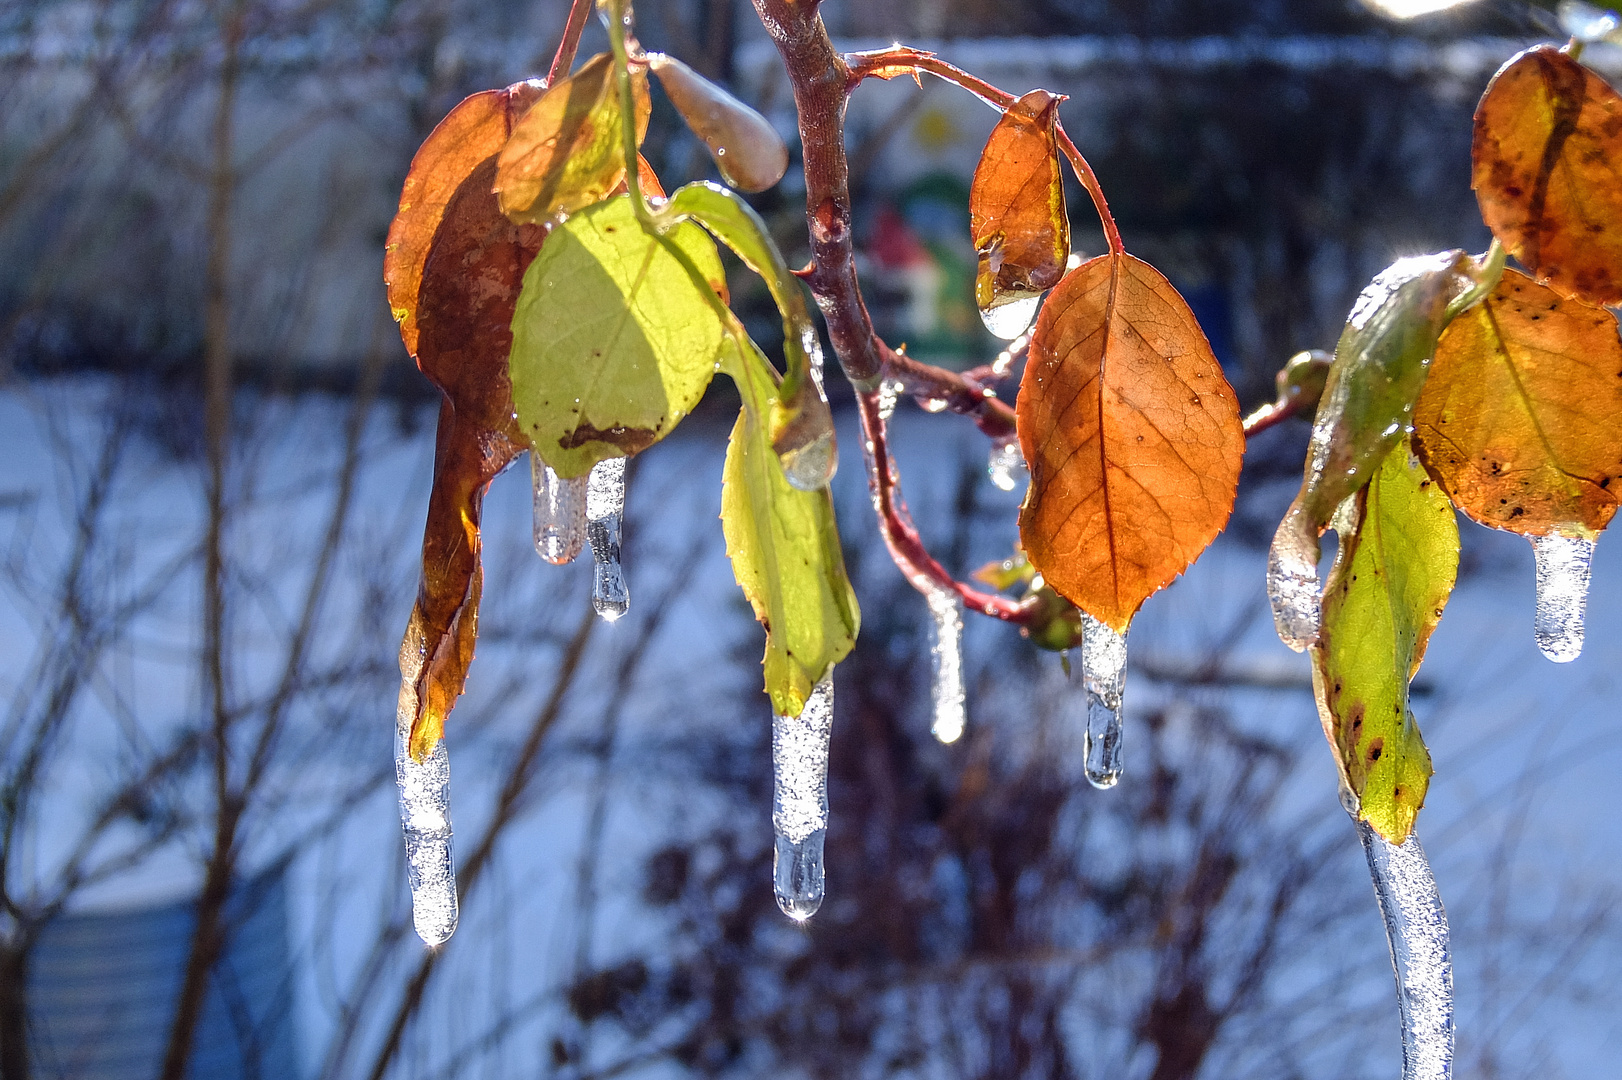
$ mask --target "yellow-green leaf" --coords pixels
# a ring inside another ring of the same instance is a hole
[[[745,403],[731,436],[725,464],[721,516],[728,554],[737,580],[767,633],[764,663],[765,686],[775,713],[798,716],[814,685],[852,649],[859,627],[859,608],[845,571],[831,498],[827,490],[804,491],[790,485],[772,445],[768,426],[778,382],[763,356],[746,340],[730,367]]]
[[[590,207],[554,230],[526,274],[513,321],[513,343],[509,365],[519,426],[543,460],[564,478],[584,475],[600,460],[637,453],[667,434],[696,405],[712,377],[726,337],[722,315],[688,270],[693,266],[717,294],[724,290],[724,275],[714,244],[700,227],[685,222],[659,238],[643,232],[626,195]]]
[[[1361,817],[1394,844],[1404,842],[1423,803],[1432,771],[1431,760],[1409,706],[1409,686],[1452,589],[1457,571],[1459,540],[1453,510],[1446,496],[1411,455],[1406,441],[1388,454],[1368,485],[1343,512],[1346,528],[1324,595],[1321,640],[1311,651],[1319,714],[1344,781],[1359,799]]]

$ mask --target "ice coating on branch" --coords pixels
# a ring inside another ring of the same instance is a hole
[[[584,545],[586,534],[587,477],[563,480],[536,455],[532,454],[533,513],[535,546],[539,555],[548,562],[557,565],[567,564],[576,558]]]
[[[1021,476],[1029,472],[1016,435],[994,441],[992,445],[988,462],[988,475],[993,485],[1003,491],[1011,492],[1015,489]]]
[[[452,848],[452,831],[449,813],[449,767],[447,746],[442,738],[423,762],[414,762],[409,753],[410,722],[402,722],[397,728],[395,756],[401,818],[406,848],[408,881],[412,897],[414,930],[428,946],[438,946],[450,938],[456,929],[459,913]]]
[[[593,603],[596,613],[612,623],[625,614],[629,606],[628,590],[621,565],[621,531],[625,492],[626,458],[608,458],[594,466],[589,475],[586,498],[587,535],[594,558]]]
[[[823,850],[828,818],[827,783],[828,758],[833,712],[832,670],[813,688],[799,717],[774,715],[772,744],[774,773],[773,824],[776,837],[774,864],[774,893],[780,909],[793,920],[804,922],[818,911],[824,896]]]
[[[1300,652],[1317,642],[1321,619],[1321,590],[1317,567],[1320,551],[1316,538],[1304,530],[1298,514],[1286,515],[1276,534],[1269,552],[1267,575],[1267,591],[1274,615],[1278,636],[1290,649]]]
[[[1431,870],[1417,836],[1412,834],[1401,846],[1391,844],[1365,821],[1357,820],[1356,825],[1366,853],[1378,901],[1386,927],[1395,973],[1401,1014],[1404,1062],[1402,1080],[1448,1080],[1454,1047],[1453,984],[1447,917]]]
[[[1083,611],[1082,674],[1087,696],[1088,713],[1084,752],[1086,777],[1092,785],[1102,791],[1118,784],[1122,771],[1121,746],[1123,731],[1122,705],[1127,654],[1126,638]]]
[[[879,389],[878,411],[881,420],[888,422],[893,416],[905,385],[898,379],[887,378],[882,380]]]
[[[1552,662],[1563,663],[1577,659],[1583,648],[1585,613],[1595,541],[1583,538],[1552,534],[1530,538],[1536,560],[1536,597],[1535,636],[1540,651]]]
[[[962,737],[966,724],[966,699],[962,649],[964,602],[955,590],[938,586],[925,595],[932,617],[931,656],[933,677],[932,696],[934,710],[932,733],[943,744],[953,744]]]
[[[1040,301],[1040,295],[1031,295],[980,306],[979,310],[984,325],[994,336],[1011,341],[1023,335],[1035,317]]]

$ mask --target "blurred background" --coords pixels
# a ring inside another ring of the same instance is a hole
[[[803,929],[781,917],[770,894],[770,710],[759,688],[760,633],[731,577],[717,523],[722,449],[737,401],[723,379],[691,420],[632,467],[625,548],[633,608],[612,626],[591,615],[587,566],[546,567],[529,548],[529,486],[500,477],[486,502],[486,591],[478,657],[449,731],[464,917],[455,938],[430,952],[412,934],[391,766],[397,647],[414,596],[437,398],[404,352],[382,292],[381,248],[412,151],[462,95],[545,72],[568,9],[564,0],[14,0],[0,9],[0,433],[0,1018],[0,1077],[447,1078],[457,1077],[1366,1078],[1399,1072],[1398,1020],[1384,935],[1311,698],[1307,663],[1274,638],[1262,588],[1263,547],[1298,482],[1307,425],[1295,420],[1252,441],[1233,524],[1189,574],[1148,604],[1131,632],[1125,780],[1094,792],[1064,749],[1086,705],[1052,656],[983,619],[968,627],[969,733],[951,748],[929,737],[928,609],[888,561],[870,518],[847,391],[832,377],[844,457],[834,494],[864,616],[862,639],[837,676],[826,905]],[[1469,188],[1470,111],[1493,70],[1553,28],[1509,0],[1396,24],[1349,0],[902,0],[886,5],[824,0],[823,16],[841,48],[918,44],[1011,91],[1062,91],[1064,123],[1098,171],[1129,246],[1176,282],[1198,314],[1246,409],[1270,398],[1273,373],[1297,349],[1331,347],[1361,285],[1397,256],[1488,243]],[[1535,652],[1528,545],[1465,523],[1462,578],[1415,692],[1438,771],[1420,824],[1455,928],[1461,1078],[1612,1076],[1622,1049],[1622,830],[1618,826],[1622,560],[1600,543],[1585,656],[1558,669]],[[967,182],[996,114],[948,85],[900,80],[860,88],[848,113],[862,280],[880,332],[918,357],[962,369],[996,354],[973,306]],[[987,481],[985,439],[963,420],[902,405],[893,429],[910,508],[932,550],[959,576],[1011,552],[1018,498]],[[732,87],[795,141],[789,89],[751,8],[732,0],[642,0],[640,37]],[[657,91],[647,154],[667,186],[712,175],[709,159]],[[796,264],[807,257],[802,185],[794,171],[755,202]],[[763,287],[738,274],[736,306],[765,343],[775,322]],[[1097,220],[1073,189],[1075,248],[1102,252]],[[1622,51],[1592,45],[1584,58],[1616,82]],[[581,56],[606,47],[594,24]]]

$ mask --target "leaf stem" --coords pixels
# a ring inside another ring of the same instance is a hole
[[[572,67],[587,18],[594,4],[594,0],[573,0],[563,34],[550,67],[546,82],[549,87],[554,85],[567,76]]]
[[[1471,287],[1450,302],[1445,311],[1445,320],[1451,321],[1487,297],[1499,285],[1507,262],[1507,252],[1498,239],[1494,238],[1487,252],[1476,260],[1478,271]]]

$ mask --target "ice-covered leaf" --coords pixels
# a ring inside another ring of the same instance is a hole
[[[568,78],[549,88],[521,118],[500,153],[494,186],[502,209],[514,221],[540,223],[578,210],[606,198],[625,177],[621,132],[621,106],[612,57],[605,53],[595,56]],[[646,131],[651,107],[645,67],[631,68],[638,144]]]
[[[1599,304],[1622,304],[1622,97],[1596,74],[1551,45],[1526,50],[1507,63],[1493,79],[1477,108],[1473,143],[1474,183],[1484,220],[1508,250],[1540,280],[1567,294]]]
[[[1454,585],[1460,545],[1450,502],[1409,453],[1406,442],[1387,455],[1364,492],[1358,494],[1325,591],[1320,643],[1312,649],[1315,689],[1322,721],[1345,782],[1360,800],[1360,816],[1394,844],[1405,840],[1424,801],[1433,766],[1408,703],[1409,685]]]
[[[1050,586],[1098,620],[1121,634],[1145,599],[1185,570],[1225,526],[1233,504],[1245,444],[1236,399],[1190,309],[1169,282],[1148,264],[1124,254],[1114,281],[1110,255],[1094,259],[1068,274],[1048,298],[1036,326],[1018,400],[1018,430],[1032,478],[1019,520],[1023,549]]]
[[[694,133],[706,144],[726,184],[746,192],[763,192],[781,180],[788,167],[788,151],[781,137],[762,115],[676,58],[659,53],[648,54],[648,65],[658,77],[667,95]]]
[[[1622,349],[1616,317],[1604,309],[1564,296],[1510,269],[1488,299],[1456,319],[1441,336],[1432,370],[1416,407],[1414,440],[1417,452],[1460,510],[1482,524],[1532,536],[1576,526],[1593,534],[1605,528],[1615,513],[1622,483]]]
[[[586,209],[553,231],[542,253],[528,269],[512,325],[511,373],[519,426],[544,461],[565,479],[586,474],[599,460],[637,453],[668,433],[698,402],[713,375],[727,334],[723,321],[687,268],[693,266],[717,294],[724,289],[724,275],[713,243],[700,227],[686,222],[659,238],[644,232],[627,197],[616,197]]]
[[[415,162],[391,236],[388,283],[397,309],[408,309],[401,330],[422,371],[444,395],[437,434],[434,477],[423,541],[423,566],[418,596],[402,648],[401,718],[410,728],[410,754],[421,761],[440,738],[444,721],[462,690],[473,652],[480,587],[480,513],[483,494],[491,480],[527,447],[515,424],[507,366],[511,320],[524,273],[546,233],[537,226],[516,226],[502,215],[491,190],[496,152],[525,97],[537,91],[531,83],[468,99],[434,132]],[[433,236],[424,248],[421,235],[431,227]],[[467,170],[446,194],[452,175]],[[485,155],[468,166],[472,154]]]
[[[471,95],[456,106],[434,129],[415,154],[403,186],[398,211],[390,227],[385,248],[384,276],[389,301],[408,351],[417,355],[416,307],[425,262],[448,205],[470,173],[500,151],[517,119],[543,93],[542,83],[531,81]]]
[[[974,173],[970,196],[971,236],[978,255],[975,299],[984,314],[1003,306],[1032,299],[1060,282],[1069,253],[1069,227],[1055,134],[1057,108],[1063,96],[1035,89],[1018,100],[1004,115],[993,130]],[[1017,336],[1025,327],[1021,326],[1009,336]]]
[[[745,404],[732,432],[725,463],[721,518],[734,575],[768,634],[764,662],[765,684],[776,715],[798,716],[813,688],[852,648],[860,625],[859,607],[846,575],[831,497],[826,489],[805,492],[790,485],[772,447],[768,423],[777,382],[766,360],[747,342],[741,352],[728,360]]]

